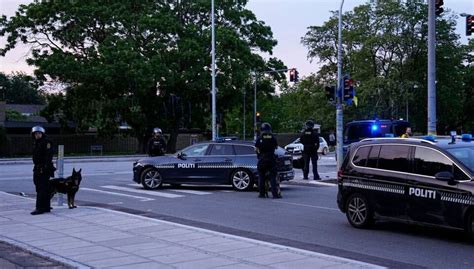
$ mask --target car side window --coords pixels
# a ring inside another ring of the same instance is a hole
[[[383,145],[380,151],[378,163],[378,168],[387,170],[407,172],[409,171],[409,163],[408,159],[409,153],[409,146],[395,145]]]
[[[470,180],[470,178],[456,165],[454,165],[454,173],[453,173],[455,180],[462,181]]]
[[[362,146],[364,147],[360,147],[355,154],[353,160],[354,165],[358,166],[365,167],[367,162],[369,152],[370,152],[371,147],[369,146]]]
[[[192,146],[185,149],[181,152],[185,155],[184,156],[190,157],[197,156],[204,156],[206,153],[208,146],[208,144],[197,144],[199,145]]]
[[[234,148],[237,156],[238,155],[248,155],[255,154],[255,149],[253,147],[249,146],[236,146],[238,145],[234,146]]]
[[[232,145],[220,144],[214,144],[211,149],[210,154],[215,156],[218,155],[234,155],[234,153]]]
[[[381,147],[379,146],[372,146],[370,150],[370,151],[366,166],[369,167],[373,168],[377,168],[377,166],[380,150]]]
[[[438,152],[434,150],[428,148],[422,147],[416,147],[415,156],[415,173],[428,176],[435,176],[435,173],[448,171],[449,172],[453,172],[453,165],[452,161]]]

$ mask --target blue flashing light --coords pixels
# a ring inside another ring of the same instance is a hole
[[[387,133],[386,132],[385,137],[392,137],[393,139],[394,135],[393,133]]]
[[[461,137],[462,141],[472,141],[472,135],[470,134],[462,134]]]
[[[431,135],[427,135],[427,136],[422,137],[422,139],[433,142],[436,142],[436,137]]]
[[[379,127],[377,126],[379,125],[372,125],[371,128],[372,131],[377,131]]]

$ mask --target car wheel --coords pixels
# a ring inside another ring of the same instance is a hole
[[[251,189],[253,187],[254,183],[253,177],[250,172],[244,169],[236,169],[231,175],[230,177],[233,188],[239,191],[247,191]]]
[[[323,149],[322,154],[325,155],[327,155],[329,151],[330,150],[326,147],[324,148]]]
[[[143,187],[148,190],[154,189],[158,189],[162,184],[162,179],[161,175],[157,169],[153,168],[147,168],[142,172],[141,177],[141,182]]]
[[[466,232],[468,236],[468,238],[472,241],[474,241],[474,211],[471,211],[467,219],[466,226]]]
[[[367,199],[361,194],[356,193],[351,195],[347,201],[346,206],[346,215],[349,222],[353,227],[358,228],[365,228],[370,226],[373,222],[373,213],[371,209]]]

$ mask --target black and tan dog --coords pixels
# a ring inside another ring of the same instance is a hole
[[[81,170],[77,171],[73,169],[72,175],[66,178],[54,178],[50,180],[51,190],[52,188],[51,198],[57,193],[67,194],[68,206],[70,209],[78,207],[75,204],[75,196],[79,188],[80,183],[82,179]]]

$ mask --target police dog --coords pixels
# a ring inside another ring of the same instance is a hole
[[[50,180],[51,190],[52,188],[51,194],[51,198],[57,193],[67,194],[67,198],[69,210],[77,207],[75,204],[75,196],[79,188],[80,183],[82,179],[81,170],[77,171],[73,168],[72,175],[66,178],[54,178]]]

